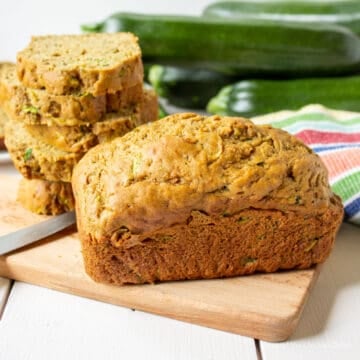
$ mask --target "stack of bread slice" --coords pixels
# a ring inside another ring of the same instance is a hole
[[[129,33],[109,34],[63,35],[33,37],[27,48],[17,54],[17,65],[9,65],[4,68],[0,83],[1,103],[10,119],[5,128],[5,142],[14,164],[24,177],[18,192],[18,200],[26,207],[35,212],[45,214],[56,214],[73,209],[74,203],[71,187],[71,180],[73,168],[88,150],[98,144],[123,135],[141,124],[158,119],[158,107],[156,95],[152,90],[144,90],[141,51],[136,37]]]

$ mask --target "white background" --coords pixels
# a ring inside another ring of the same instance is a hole
[[[56,1],[48,0],[1,0],[0,5],[0,61],[15,61],[16,56],[16,52],[24,48],[29,41],[31,35],[76,33],[80,33],[80,24],[102,20],[113,12],[124,11],[129,11],[149,13],[190,14],[200,14],[206,3],[212,2],[208,0],[134,0],[89,0],[85,1],[67,0],[60,0]]]

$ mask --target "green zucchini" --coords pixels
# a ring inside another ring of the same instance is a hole
[[[158,118],[160,119],[169,115],[166,110],[162,105],[162,104],[159,103],[159,114]]]
[[[166,98],[171,104],[180,107],[196,109],[203,109],[211,98],[216,95],[221,88],[233,82],[234,79],[225,75],[212,71],[204,69],[189,68],[158,65],[154,65],[150,68],[148,79],[159,96]]]
[[[359,68],[360,60],[360,39],[350,31],[342,27],[326,25],[318,26],[314,29],[314,25],[285,23],[287,24],[266,23],[259,21],[236,20],[232,21],[200,17],[157,15],[147,15],[131,13],[118,13],[111,16],[101,23],[81,27],[86,31],[101,31],[105,32],[128,31],[136,34],[139,38],[144,60],[153,63],[190,65],[218,71],[229,75],[262,77],[267,75],[272,76],[296,76],[336,74],[341,74],[353,72]]]
[[[289,22],[313,23],[326,24],[335,24],[345,26],[360,35],[360,0],[349,0],[325,2],[320,2],[281,0],[264,0],[252,1],[240,0],[238,1],[221,1],[208,5],[203,11],[203,15],[234,19],[259,19],[264,21]]]
[[[360,111],[360,76],[352,76],[348,77],[298,79],[294,80],[252,80],[242,81],[225,87],[213,98],[209,102],[207,106],[207,111],[213,114],[235,116],[251,117],[277,111],[286,109],[291,110],[296,110],[305,105],[314,103],[321,104],[329,108],[353,111]]]
[[[153,65],[154,64],[148,63],[143,63],[144,73],[144,81],[148,82],[149,72],[150,70]]]

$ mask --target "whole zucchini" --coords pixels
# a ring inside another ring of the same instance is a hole
[[[189,64],[199,67],[216,70],[226,74],[242,76],[254,76],[258,77],[269,75],[297,76],[352,73],[359,68],[360,58],[360,39],[347,29],[340,27],[327,25],[314,27],[306,24],[284,24],[266,23],[259,21],[211,19],[202,17],[156,15],[147,15],[131,13],[118,13],[107,18],[104,22],[81,28],[86,31],[101,31],[105,32],[128,31],[136,34],[139,38],[144,60],[155,63]]]
[[[323,105],[330,108],[353,111],[360,111],[360,76],[353,76],[349,77],[300,79],[294,80],[252,80],[242,81],[225,87],[213,98],[209,102],[207,106],[207,111],[213,114],[251,117],[285,109],[290,110],[296,110],[305,105],[314,103]]]
[[[360,0],[348,0],[325,2],[320,2],[282,0],[264,0],[252,1],[240,0],[238,1],[221,1],[208,5],[203,11],[203,15],[235,19],[253,19],[266,21],[311,23],[328,24],[335,24],[345,26],[360,35]]]
[[[212,71],[204,69],[189,68],[170,66],[154,65],[150,68],[148,78],[158,95],[165,98],[173,105],[180,107],[198,109],[204,108],[209,100],[218,93],[219,90],[224,86],[234,82],[234,79],[225,75]]]

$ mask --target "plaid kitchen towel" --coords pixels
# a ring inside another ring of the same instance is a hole
[[[281,128],[294,135],[305,143],[317,153],[321,157],[327,168],[329,173],[329,181],[334,192],[342,198],[345,210],[345,220],[354,224],[360,225],[360,114],[358,113],[331,110],[319,105],[309,105],[298,111],[283,111],[253,118],[254,123],[259,124],[270,124],[274,127]]]

